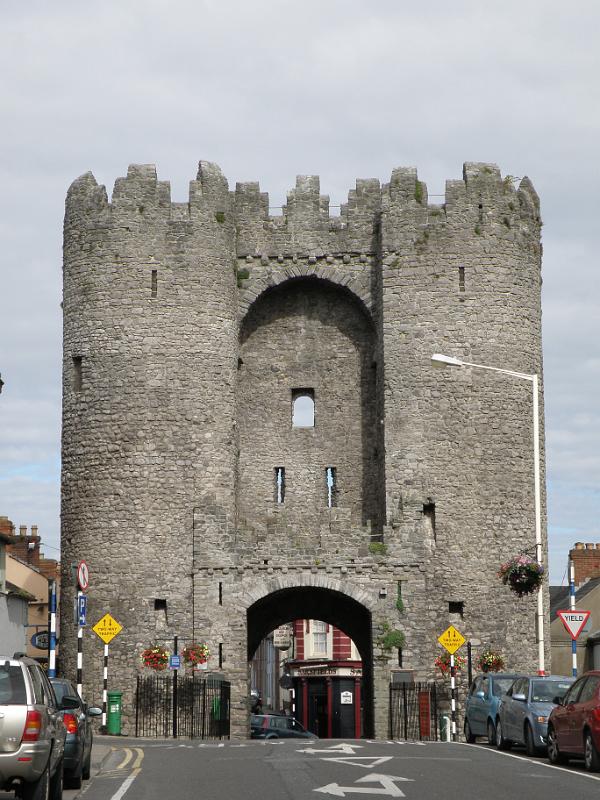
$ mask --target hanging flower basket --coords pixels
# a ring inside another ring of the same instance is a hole
[[[158,645],[151,645],[142,652],[141,657],[141,661],[144,667],[158,671],[162,671],[167,668],[169,660],[169,654],[166,649]]]
[[[182,654],[183,658],[185,664],[194,667],[201,665],[206,663],[210,654],[209,646],[205,643],[196,644],[194,643],[185,647]]]
[[[510,586],[508,587],[520,597],[533,593],[538,590],[542,583],[544,569],[543,565],[533,558],[524,554],[514,557],[507,562],[501,565],[498,574],[504,584]]]
[[[450,675],[450,654],[446,650],[443,654],[436,657],[434,664],[436,668],[440,670],[441,674],[445,677]],[[466,658],[457,654],[454,654],[454,663],[456,672],[460,672],[466,664]]]
[[[505,661],[500,653],[489,648],[486,648],[480,655],[476,662],[476,669],[483,672],[497,672],[502,671],[505,667]]]

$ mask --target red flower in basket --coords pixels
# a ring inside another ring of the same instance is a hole
[[[183,653],[182,653],[184,661],[187,665],[194,666],[206,663],[210,654],[209,646],[205,643],[196,644],[192,643],[184,648]]]

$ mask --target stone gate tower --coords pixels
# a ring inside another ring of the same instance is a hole
[[[217,166],[202,161],[187,203],[171,203],[169,183],[157,181],[154,167],[133,165],[115,185],[111,203],[90,172],[74,181],[67,196],[64,249],[64,362],[62,512],[63,607],[61,651],[67,673],[74,673],[76,646],[71,611],[70,563],[84,557],[90,566],[89,617],[93,622],[109,611],[125,628],[112,645],[111,685],[123,690],[127,733],[140,651],[153,642],[206,641],[211,649],[210,666],[232,680],[232,732],[243,733],[247,726],[248,661],[263,636],[280,624],[302,617],[322,619],[349,633],[361,652],[365,673],[365,734],[387,736],[389,675],[400,664],[418,679],[432,678],[437,636],[453,621],[471,641],[502,650],[511,669],[536,669],[535,599],[514,600],[496,576],[500,562],[535,545],[530,384],[493,373],[432,369],[431,354],[441,351],[470,361],[541,374],[540,225],[538,197],[527,177],[516,188],[493,164],[466,163],[461,180],[447,181],[444,205],[431,205],[414,169],[394,169],[389,184],[360,179],[336,218],[316,177],[299,177],[281,216],[270,216],[268,198],[256,183],[238,184],[233,193]],[[101,642],[86,633],[84,682],[87,698],[97,700],[101,689]],[[403,650],[389,646],[393,630],[405,634]]]

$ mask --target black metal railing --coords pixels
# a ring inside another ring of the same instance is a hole
[[[230,686],[228,682],[207,678],[194,673],[190,676],[160,675],[137,675],[135,733],[137,737],[176,738],[181,737],[207,739],[221,739],[229,737],[230,727]]]
[[[444,699],[435,683],[404,683],[390,685],[390,737],[394,739],[436,741],[440,739],[439,724],[439,708],[440,700]]]

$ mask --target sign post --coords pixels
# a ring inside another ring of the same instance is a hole
[[[89,588],[89,570],[85,561],[81,560],[77,567],[77,582],[78,588],[76,605],[77,625],[78,629],[77,636],[77,692],[82,697],[82,677],[83,655],[83,627],[85,623],[86,598],[84,592]],[[82,607],[83,609],[83,624],[82,621]]]
[[[455,669],[454,653],[467,641],[455,627],[451,625],[438,637],[438,641],[447,651],[450,655],[451,700],[451,722],[452,740],[457,742],[456,719],[456,712]]]
[[[102,727],[105,732],[106,730],[107,695],[108,673],[109,643],[123,628],[111,615],[107,613],[93,626],[92,630],[101,638],[104,643],[103,685]]]
[[[572,640],[572,672],[573,676],[577,676],[577,640],[584,628],[590,616],[591,612],[587,610],[574,610],[574,595],[572,595],[571,602],[571,610],[558,610],[557,615],[563,623]]]

